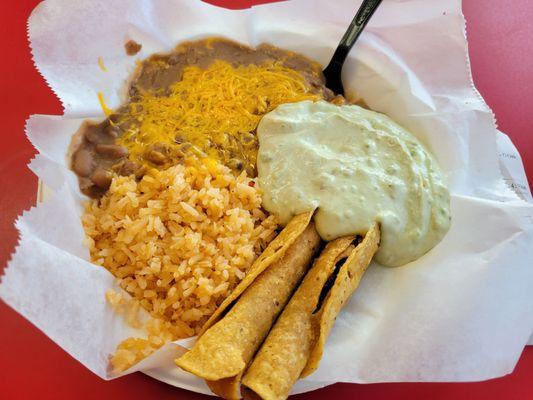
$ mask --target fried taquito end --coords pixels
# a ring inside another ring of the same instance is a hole
[[[286,399],[298,378],[310,374],[317,368],[323,353],[324,346],[338,313],[356,289],[379,244],[380,236],[379,228],[376,223],[361,240],[353,236],[340,238],[328,243],[313,267],[309,272],[283,311],[242,379],[242,394],[245,399],[279,400]]]

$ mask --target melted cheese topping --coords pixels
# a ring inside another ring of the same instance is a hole
[[[300,73],[276,63],[265,65],[248,65],[235,67],[226,62],[216,61],[208,68],[204,70],[194,66],[185,68],[181,80],[171,86],[166,94],[141,93],[138,100],[130,103],[125,114],[121,118],[134,119],[134,122],[117,142],[128,148],[132,160],[144,163],[143,154],[152,145],[161,143],[171,147],[187,142],[193,145],[189,150],[196,156],[213,158],[227,165],[231,158],[238,154],[247,164],[256,166],[257,142],[254,132],[262,116],[282,103],[295,102],[308,99],[315,100],[321,97],[311,92],[306,82]]]

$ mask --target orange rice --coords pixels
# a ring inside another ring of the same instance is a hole
[[[92,261],[108,269],[119,281],[121,287],[157,320],[147,328],[149,339],[129,339],[122,343],[114,359],[115,370],[125,369],[170,340],[193,336],[244,276],[248,268],[276,234],[277,224],[273,216],[268,216],[261,208],[260,190],[244,172],[236,178],[227,167],[208,159],[203,161],[189,160],[183,165],[174,166],[162,171],[151,169],[139,182],[133,177],[115,176],[108,192],[101,199],[88,202],[82,220]],[[109,294],[108,300],[118,304],[121,300]]]

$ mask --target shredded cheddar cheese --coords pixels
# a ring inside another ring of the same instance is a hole
[[[227,62],[217,61],[204,70],[195,66],[185,67],[181,80],[174,84],[166,94],[141,93],[137,100],[130,103],[119,119],[133,121],[118,142],[128,148],[131,160],[146,164],[146,152],[155,145],[163,145],[179,153],[181,149],[200,157],[207,157],[233,167],[234,155],[246,165],[256,166],[257,140],[255,136],[255,130],[262,116],[282,103],[295,102],[303,100],[317,100],[321,97],[312,91],[301,74],[280,64],[233,66]],[[166,165],[176,163],[167,160]]]
[[[103,59],[100,55],[98,58],[98,65],[100,69],[104,72],[107,72],[107,69],[104,64]]]
[[[106,116],[109,116],[112,112],[112,110],[108,108],[105,102],[104,97],[102,92],[98,92],[97,94],[98,100],[102,109],[102,110]]]

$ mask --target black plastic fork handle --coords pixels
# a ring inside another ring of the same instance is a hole
[[[342,66],[349,52],[364,28],[382,1],[383,0],[364,0],[341,40],[331,60],[326,69],[342,68]]]

